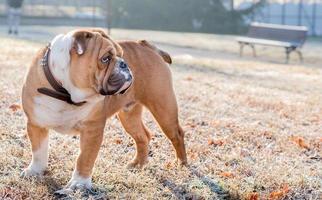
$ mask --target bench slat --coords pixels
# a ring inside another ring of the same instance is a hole
[[[255,44],[266,45],[270,46],[287,47],[296,47],[299,45],[297,44],[296,44],[288,42],[275,41],[275,40],[260,39],[247,37],[238,37],[237,40],[239,42]]]

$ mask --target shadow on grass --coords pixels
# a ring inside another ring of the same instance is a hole
[[[188,199],[195,200],[204,199],[204,198],[196,194],[190,192],[186,190],[183,186],[177,185],[173,182],[167,179],[161,179],[160,181],[162,185],[170,190],[171,192],[176,198],[180,200],[184,200]]]
[[[49,193],[52,194],[59,189],[63,187],[62,185],[58,183],[56,179],[55,179],[50,176],[45,176],[43,181],[42,181],[45,186],[46,186]]]
[[[213,194],[213,198],[216,199],[230,200],[231,199],[237,199],[239,198],[235,197],[232,195],[226,190],[216,181],[206,176],[196,169],[192,167],[187,168],[189,169],[190,173],[198,177],[201,182],[208,187]]]
[[[209,188],[212,193],[212,195],[210,199],[231,200],[235,199],[239,199],[239,198],[232,195],[226,190],[216,181],[206,176],[196,169],[192,167],[188,167],[188,169],[192,175],[196,176],[205,186]],[[180,200],[185,200],[189,199],[194,200],[204,199],[206,198],[192,192],[189,192],[184,186],[175,184],[174,182],[166,178],[162,178],[158,181],[165,187],[168,188],[175,197]]]
[[[42,182],[47,188],[48,192],[49,192],[53,199],[58,199],[69,200],[82,198],[83,199],[108,200],[109,198],[107,194],[107,191],[101,188],[95,187],[89,190],[90,189],[82,189],[82,188],[74,190],[66,190],[66,193],[57,193],[57,191],[61,190],[65,187],[64,186],[58,183],[57,180],[49,176],[46,176]]]

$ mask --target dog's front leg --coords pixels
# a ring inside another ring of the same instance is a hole
[[[32,160],[28,167],[22,172],[21,176],[25,177],[26,176],[42,176],[48,164],[48,129],[42,128],[33,124],[30,122],[28,122],[27,127],[28,136],[30,141],[31,141],[32,151]]]
[[[74,171],[71,179],[69,182],[66,187],[71,189],[80,188],[84,188],[89,189],[92,187],[91,178],[92,170],[97,156],[102,142],[103,136],[103,129],[99,130],[83,132],[82,132],[80,136],[80,154],[77,159],[76,167]]]

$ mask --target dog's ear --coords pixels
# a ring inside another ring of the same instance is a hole
[[[97,29],[92,29],[93,32],[95,32],[99,33],[105,38],[111,41],[111,42],[115,48],[118,56],[122,57],[123,55],[123,51],[122,47],[109,36],[107,34],[103,29],[99,29],[95,28]]]
[[[74,35],[75,41],[74,39],[73,47],[76,51],[78,55],[83,55],[85,53],[88,40],[93,37],[93,33],[86,31],[79,31],[81,32],[76,32]]]
[[[95,32],[100,34],[105,38],[109,38],[107,34],[103,29],[98,28],[94,28],[90,30],[93,32]]]

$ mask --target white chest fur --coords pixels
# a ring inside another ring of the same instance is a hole
[[[102,96],[93,97],[87,101],[84,105],[80,106],[74,106],[48,96],[41,95],[34,97],[34,111],[35,122],[42,127],[46,127],[50,129],[53,129],[59,132],[69,134],[73,134],[73,130],[78,123],[80,123],[86,119],[93,109],[95,105],[104,99]]]

